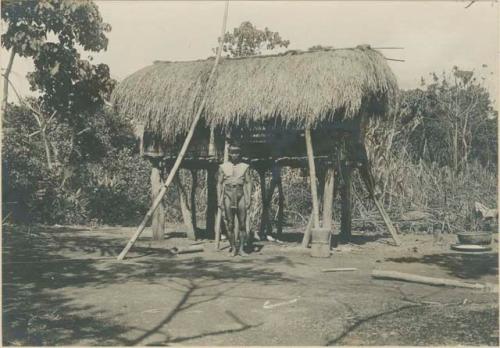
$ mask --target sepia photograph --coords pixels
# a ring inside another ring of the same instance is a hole
[[[498,187],[499,4],[497,0],[401,1],[376,0],[286,1],[48,0],[1,0],[1,157],[2,189],[1,232],[2,346],[499,346]]]

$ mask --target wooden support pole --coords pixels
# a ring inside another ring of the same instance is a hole
[[[196,240],[196,237],[194,227],[192,223],[192,215],[190,210],[187,204],[188,200],[188,195],[184,186],[179,176],[176,176],[175,183],[178,188],[179,192],[179,199],[181,211],[188,239]]]
[[[341,191],[341,231],[340,236],[342,241],[347,242],[351,241],[352,217],[352,167],[344,163],[341,167],[341,171],[342,179],[343,183]]]
[[[163,202],[161,202],[158,207],[158,208],[154,213],[152,220],[152,239],[156,241],[163,240],[165,231],[165,208]],[[163,182],[162,177],[162,170],[160,167],[159,161],[155,160],[152,164],[151,177],[150,176],[151,184],[151,193],[152,201],[156,197],[157,193],[161,190]]]
[[[312,200],[313,212],[313,224],[314,228],[320,228],[319,213],[319,207],[317,187],[316,180],[316,170],[314,160],[314,156],[311,136],[311,132],[308,127],[305,131],[305,137],[307,152],[309,168],[310,183],[311,189]]]
[[[389,216],[385,210],[381,202],[374,195],[373,197],[374,201],[377,208],[379,212],[382,217],[385,224],[391,235],[396,246],[400,246],[401,242],[399,238],[395,228]]]
[[[399,238],[396,230],[389,216],[385,210],[382,203],[377,197],[375,193],[375,182],[368,159],[366,148],[363,143],[359,143],[357,146],[364,160],[360,169],[360,175],[363,181],[379,212],[382,217],[385,224],[396,246],[402,245]]]
[[[208,79],[206,88],[203,97],[185,140],[177,158],[168,176],[164,185],[158,194],[149,210],[146,214],[143,220],[132,237],[117,258],[119,260],[123,260],[126,255],[137,239],[143,231],[158,206],[161,202],[163,197],[176,174],[178,170],[193,136],[197,125],[199,121],[207,99],[207,92],[211,86],[212,81],[221,55],[224,35],[225,37],[229,1],[226,1],[221,32],[218,49],[213,67]]]
[[[332,225],[332,217],[333,197],[334,191],[335,173],[335,169],[331,166],[327,171],[326,178],[324,186],[323,195],[323,227],[331,229]]]
[[[277,236],[281,236],[282,235],[284,220],[284,195],[282,183],[281,178],[281,171],[280,174],[279,180],[277,184],[278,192],[278,203],[277,224],[277,231],[276,229]]]
[[[219,206],[221,206],[223,197],[218,197],[217,200],[218,204],[217,213],[215,224],[215,235],[216,249],[219,250],[220,245],[221,233],[222,215],[223,213]],[[229,153],[229,145],[227,141],[225,142],[223,160],[224,162],[228,161]],[[219,188],[216,189],[219,190]]]
[[[308,247],[311,240],[312,232],[313,218],[313,214],[312,211],[309,217],[308,223],[305,230],[302,242],[302,246],[303,248],[307,248]]]
[[[215,238],[215,226],[217,211],[217,169],[210,163],[207,168],[207,175],[206,179],[207,187],[206,229],[206,238]],[[217,155],[216,151],[215,136],[215,130],[212,126],[210,129],[210,136],[209,143],[208,154],[214,161]]]
[[[206,222],[206,233],[208,238],[215,238],[215,224],[217,212],[217,180],[216,178],[217,170],[211,167],[207,168],[207,199]]]
[[[192,180],[190,195],[191,220],[194,232],[196,237],[197,225],[196,204],[196,191],[198,184],[198,174],[197,170],[191,170],[191,174]]]
[[[215,235],[216,249],[219,250],[220,246],[221,234],[222,214],[222,212],[220,208],[218,206],[218,209],[215,224]]]
[[[259,169],[258,171],[259,177],[261,196],[261,221],[259,231],[259,235],[261,239],[265,236],[266,226],[267,226],[266,209],[266,173],[265,169]]]
[[[265,216],[265,222],[266,220],[265,229],[266,235],[272,234],[272,224],[269,215],[271,208],[272,199],[274,194],[275,189],[279,186],[279,167],[275,166],[272,170],[272,177],[269,185],[269,189],[266,188],[266,193],[265,204],[263,204],[263,210],[265,206],[266,215]]]

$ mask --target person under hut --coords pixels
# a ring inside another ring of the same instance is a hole
[[[246,229],[246,221],[251,202],[251,194],[252,186],[251,177],[248,164],[241,162],[241,152],[239,146],[232,144],[228,150],[228,160],[219,166],[218,193],[218,197],[219,207],[224,214],[227,233],[230,245],[230,251],[234,257],[239,254],[242,256],[248,255],[244,249],[248,241],[248,231]],[[238,224],[237,229],[235,222],[237,218]]]

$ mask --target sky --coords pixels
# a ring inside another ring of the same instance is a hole
[[[373,47],[395,46],[405,48],[401,50],[381,50],[386,57],[405,60],[404,62],[388,61],[398,80],[400,87],[405,89],[419,87],[422,76],[426,78],[433,72],[451,71],[454,65],[465,70],[475,70],[492,94],[497,95],[499,51],[498,21],[499,15],[498,3],[491,0],[483,0],[465,9],[468,1],[230,1],[227,28],[231,30],[243,21],[250,21],[259,28],[268,27],[290,41],[289,49],[304,49],[318,44],[339,48],[354,47],[360,44],[369,44]],[[105,0],[97,2],[103,19],[112,26],[107,51],[92,55],[95,62],[109,64],[113,78],[120,80],[156,60],[180,61],[206,58],[211,55],[220,34],[224,5],[223,1],[132,1]],[[30,93],[25,74],[34,68],[29,60],[16,58],[13,68],[12,81],[22,96]],[[2,67],[6,67],[8,54],[2,50]],[[12,101],[16,98],[11,93],[8,100]]]

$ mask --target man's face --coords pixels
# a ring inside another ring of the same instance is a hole
[[[239,151],[233,151],[229,153],[229,160],[233,163],[239,163],[240,159],[240,155]]]

